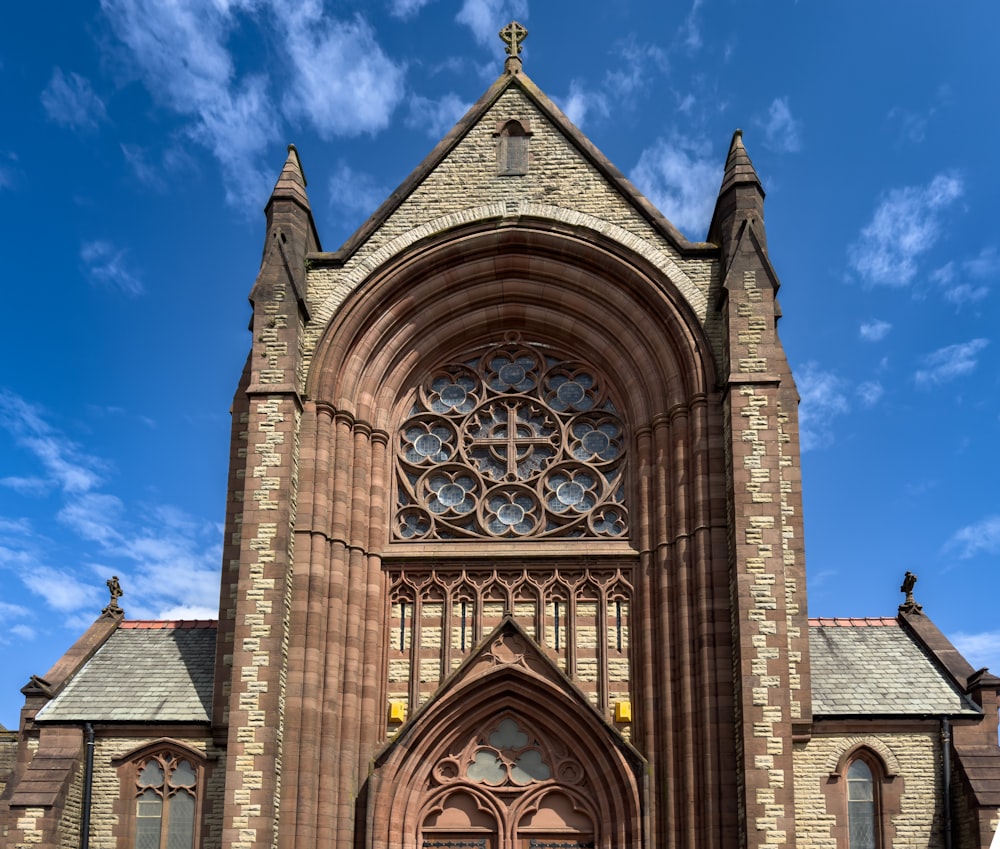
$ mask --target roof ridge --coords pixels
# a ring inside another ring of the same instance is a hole
[[[194,629],[201,628],[205,629],[217,627],[218,623],[216,619],[193,619],[191,620],[124,620],[119,624],[119,629],[147,629],[152,630],[175,629]]]
[[[894,617],[810,617],[808,621],[810,626],[862,627],[898,626],[898,620]]]

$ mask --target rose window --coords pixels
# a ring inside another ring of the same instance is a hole
[[[418,390],[416,402],[398,434],[396,446],[398,494],[393,534],[396,539],[454,540],[480,538],[570,537],[575,538],[625,538],[628,530],[624,503],[625,429],[603,383],[590,367],[552,356],[548,350],[524,343],[513,335],[505,343],[476,358],[439,368]]]

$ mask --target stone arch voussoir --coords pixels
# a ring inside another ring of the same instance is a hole
[[[900,765],[896,756],[886,743],[878,737],[866,735],[849,737],[841,740],[836,748],[827,760],[826,769],[831,776],[837,776],[842,775],[846,764],[855,754],[858,750],[866,749],[872,752],[881,760],[886,778],[890,778],[900,773]]]
[[[601,235],[553,221],[518,220],[517,224],[499,226],[494,222],[473,224],[417,243],[373,270],[341,305],[319,343],[307,377],[307,394],[379,429],[392,430],[395,405],[425,372],[445,358],[498,338],[507,329],[577,351],[594,366],[617,377],[629,420],[637,427],[714,389],[716,368],[698,316],[669,275],[634,250]]]
[[[640,759],[571,687],[559,685],[516,666],[504,666],[494,672],[474,678],[445,691],[421,709],[376,761],[373,779],[373,820],[370,846],[414,846],[426,812],[444,793],[434,786],[434,767],[463,741],[506,714],[517,715],[539,736],[557,738],[558,745],[568,748],[579,761],[590,800],[585,801],[578,788],[566,787],[565,791],[597,825],[615,823],[616,833],[604,833],[601,845],[640,845],[642,764]],[[544,787],[527,787],[523,800],[544,792]]]

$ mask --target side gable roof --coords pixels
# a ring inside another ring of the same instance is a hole
[[[332,265],[343,264],[366,242],[461,141],[510,87],[517,87],[533,104],[573,145],[582,155],[635,209],[657,231],[678,250],[684,252],[715,250],[716,246],[706,242],[691,242],[641,193],[541,90],[533,81],[522,72],[519,62],[508,62],[507,69],[417,167],[358,230],[335,252],[316,254],[316,258]]]
[[[36,716],[37,722],[84,721],[120,722],[189,722],[202,723],[210,721],[217,623],[206,621],[125,621],[56,697],[42,708]]]
[[[948,677],[895,618],[831,619],[810,619],[810,641],[813,711],[815,717],[899,716],[954,715],[978,716],[982,712]]]

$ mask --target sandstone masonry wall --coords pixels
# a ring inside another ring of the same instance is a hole
[[[522,91],[512,85],[472,129],[342,268],[315,268],[308,273],[308,296],[313,316],[304,338],[301,380],[305,377],[319,338],[343,301],[375,268],[413,242],[459,224],[482,219],[522,215],[542,216],[576,226],[588,227],[631,248],[664,271],[672,279],[702,322],[708,317],[709,292],[717,275],[716,262],[710,258],[684,259],[579,152],[565,135],[549,122]],[[525,176],[497,176],[495,129],[512,118],[530,126],[530,168]],[[713,326],[713,346],[720,351],[722,327]]]
[[[161,738],[156,736],[147,738],[125,737],[98,737],[95,741],[94,772],[91,805],[91,830],[90,849],[118,849],[120,844],[118,835],[121,805],[132,804],[131,800],[122,799],[119,768],[112,765],[112,761]],[[210,761],[206,785],[202,790],[202,810],[209,813],[203,820],[199,849],[218,849],[221,843],[223,784],[225,773],[225,752],[215,747],[210,740],[186,737],[171,738],[204,754]],[[74,849],[80,845],[78,839],[65,848]]]
[[[936,730],[923,733],[855,735],[815,736],[807,743],[795,745],[793,753],[795,781],[797,844],[815,849],[836,849],[837,841],[832,830],[837,825],[836,818],[828,811],[827,796],[823,793],[833,766],[844,751],[870,738],[894,756],[903,785],[899,814],[892,818],[895,834],[892,844],[893,849],[941,849],[944,845],[940,799],[941,750]]]

